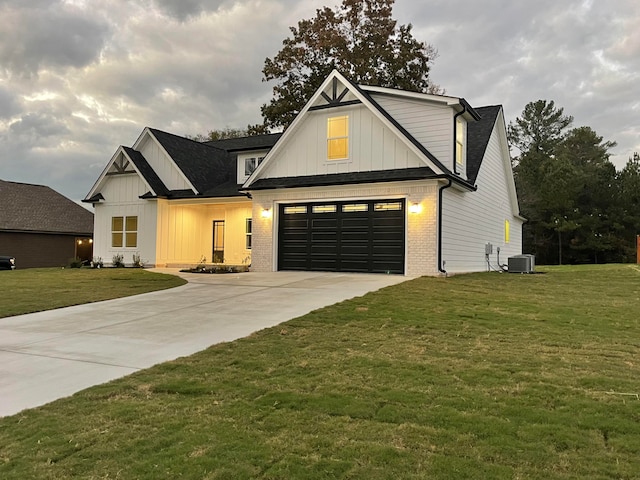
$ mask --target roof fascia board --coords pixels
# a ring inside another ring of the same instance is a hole
[[[496,118],[494,129],[498,129],[502,153],[502,158],[504,159],[503,166],[505,170],[505,176],[507,180],[507,186],[511,202],[512,214],[517,217],[521,218],[520,213],[516,189],[508,143],[506,123],[503,108],[501,107]]]
[[[125,155],[131,165],[138,175],[139,177],[144,183],[149,190],[149,191],[153,192],[154,195],[157,196],[157,193],[147,181],[145,177],[142,173],[138,168],[132,158],[127,154],[126,150],[122,147],[119,148],[122,150],[123,155]]]

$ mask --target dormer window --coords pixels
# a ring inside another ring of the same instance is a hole
[[[264,157],[252,157],[248,158],[245,158],[244,163],[244,172],[245,176],[250,176],[253,172],[260,164],[263,161]]]
[[[348,138],[348,130],[349,116],[340,116],[338,117],[329,117],[327,123],[327,160],[342,160],[348,158],[349,145]]]
[[[462,118],[458,117],[456,120],[456,156],[455,160],[458,168],[459,169],[464,166],[465,160],[465,152],[466,126],[466,122]],[[460,170],[457,172],[460,173]]]

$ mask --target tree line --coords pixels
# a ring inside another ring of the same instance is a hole
[[[606,141],[588,126],[572,128],[573,119],[552,101],[539,100],[527,104],[521,115],[508,128],[510,145],[519,151],[512,160],[521,213],[527,220],[523,228],[523,252],[536,254],[536,262],[543,264],[560,264],[630,262],[636,260],[636,235],[640,233],[640,156],[636,152],[619,172],[610,160],[610,149],[616,146],[616,142]]]

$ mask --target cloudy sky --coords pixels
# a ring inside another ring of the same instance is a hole
[[[264,59],[275,55],[292,27],[300,20],[314,17],[316,8],[337,5],[340,0],[0,0],[0,179],[48,185],[76,201],[84,197],[119,145],[132,145],[146,125],[181,135],[203,133],[215,128],[238,127],[261,122],[259,107],[270,99],[272,84],[261,82]],[[640,145],[640,2],[633,0],[396,0],[394,16],[401,24],[413,23],[415,37],[433,45],[440,52],[432,70],[432,80],[446,89],[448,95],[465,97],[473,106],[503,104],[508,121],[514,120],[528,102],[540,99],[553,100],[575,118],[574,126],[588,125],[607,140],[618,142],[611,160],[620,168]]]

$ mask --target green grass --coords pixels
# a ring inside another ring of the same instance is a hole
[[[547,268],[544,275],[473,274],[444,278],[422,278],[326,308],[237,341],[214,346],[193,356],[170,362],[0,421],[0,478],[90,478],[155,479],[160,478],[257,479],[640,479],[640,399],[632,394],[640,394],[640,268],[630,265]]]
[[[73,269],[46,268],[42,269],[28,269],[0,272],[0,318],[10,316],[134,295],[178,286],[187,282],[174,276],[154,273],[138,269],[117,269],[113,268],[97,269]]]

